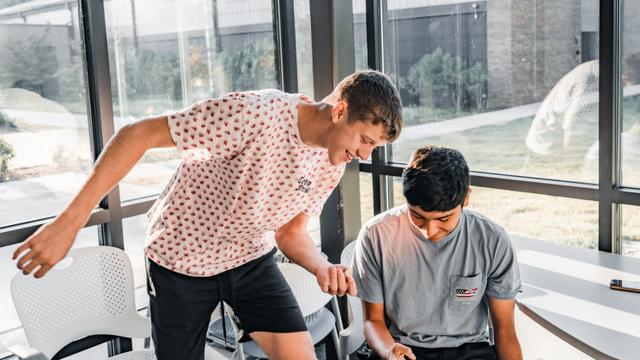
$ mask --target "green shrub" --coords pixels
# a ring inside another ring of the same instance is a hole
[[[220,55],[220,61],[222,62],[227,83],[229,89],[235,91],[242,91],[260,88],[277,87],[276,76],[274,64],[274,50],[272,45],[265,41],[257,41],[256,43],[235,49],[223,51]]]
[[[0,57],[0,81],[5,84],[11,87],[16,87],[36,92],[42,94],[45,84],[55,79],[56,74],[58,67],[57,61],[53,47],[49,45],[45,35],[41,36],[30,36],[24,40],[3,41]]]
[[[11,129],[15,129],[17,128],[15,124],[4,112],[0,111],[0,127],[6,127]]]
[[[409,69],[408,76],[401,81],[401,85],[408,89],[409,93],[418,97],[421,105],[436,108],[452,108],[458,110],[471,107],[478,110],[484,108],[486,103],[486,85],[487,73],[486,69],[481,63],[477,62],[472,66],[465,68],[461,67],[462,61],[460,57],[454,57],[438,48],[434,52],[425,55]]]
[[[9,172],[8,165],[9,160],[15,157],[15,154],[12,146],[4,140],[0,138],[0,183],[8,179]]]

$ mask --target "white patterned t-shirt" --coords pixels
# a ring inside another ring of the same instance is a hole
[[[329,163],[327,149],[310,147],[302,142],[298,131],[297,106],[300,101],[311,101],[302,95],[289,94],[276,90],[230,93],[218,99],[201,101],[187,109],[168,115],[168,124],[172,138],[183,155],[183,160],[158,199],[148,213],[150,223],[147,235],[146,256],[157,264],[176,272],[192,276],[211,276],[239,266],[268,253],[275,246],[268,232],[276,230],[301,212],[311,216],[318,216],[325,201],[339,181],[344,171],[345,165],[334,166]]]

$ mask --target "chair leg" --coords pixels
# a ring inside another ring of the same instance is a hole
[[[235,351],[233,353],[232,360],[245,360],[245,356],[242,344],[237,342]]]
[[[331,332],[331,334],[338,359],[343,360],[344,357],[345,359],[345,356],[342,351],[341,346],[340,338],[337,330],[335,326],[334,327]],[[346,359],[348,360],[348,356]]]

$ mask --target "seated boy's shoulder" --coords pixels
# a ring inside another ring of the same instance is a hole
[[[406,216],[405,212],[403,211],[403,207],[397,207],[381,213],[369,219],[363,224],[362,228],[366,231],[383,231],[389,229],[396,229],[402,220],[402,215]]]
[[[484,235],[493,235],[498,238],[504,238],[509,236],[504,228],[494,221],[476,211],[468,209],[464,210],[467,221],[467,226],[475,228],[483,231]]]

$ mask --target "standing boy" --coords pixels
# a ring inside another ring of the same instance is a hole
[[[15,251],[14,258],[22,254],[17,265],[27,274],[35,270],[35,276],[40,277],[65,256],[95,206],[127,173],[149,148],[176,147],[185,153],[185,158],[148,214],[150,220],[145,251],[148,262],[148,285],[154,345],[158,360],[202,359],[210,314],[221,300],[232,306],[244,329],[272,359],[314,359],[313,346],[296,301],[273,259],[274,247],[267,234],[273,229],[278,247],[290,259],[314,274],[323,291],[340,295],[356,292],[350,270],[325,261],[305,231],[308,219],[319,214],[324,202],[343,174],[345,164],[356,157],[366,159],[375,147],[396,139],[401,129],[401,104],[397,90],[388,78],[379,72],[363,71],[351,75],[342,81],[328,97],[317,103],[303,96],[272,90],[230,93],[218,99],[202,101],[183,111],[144,120],[124,127],[116,134],[97,161],[86,183],[65,210],[51,223],[42,227]]]

